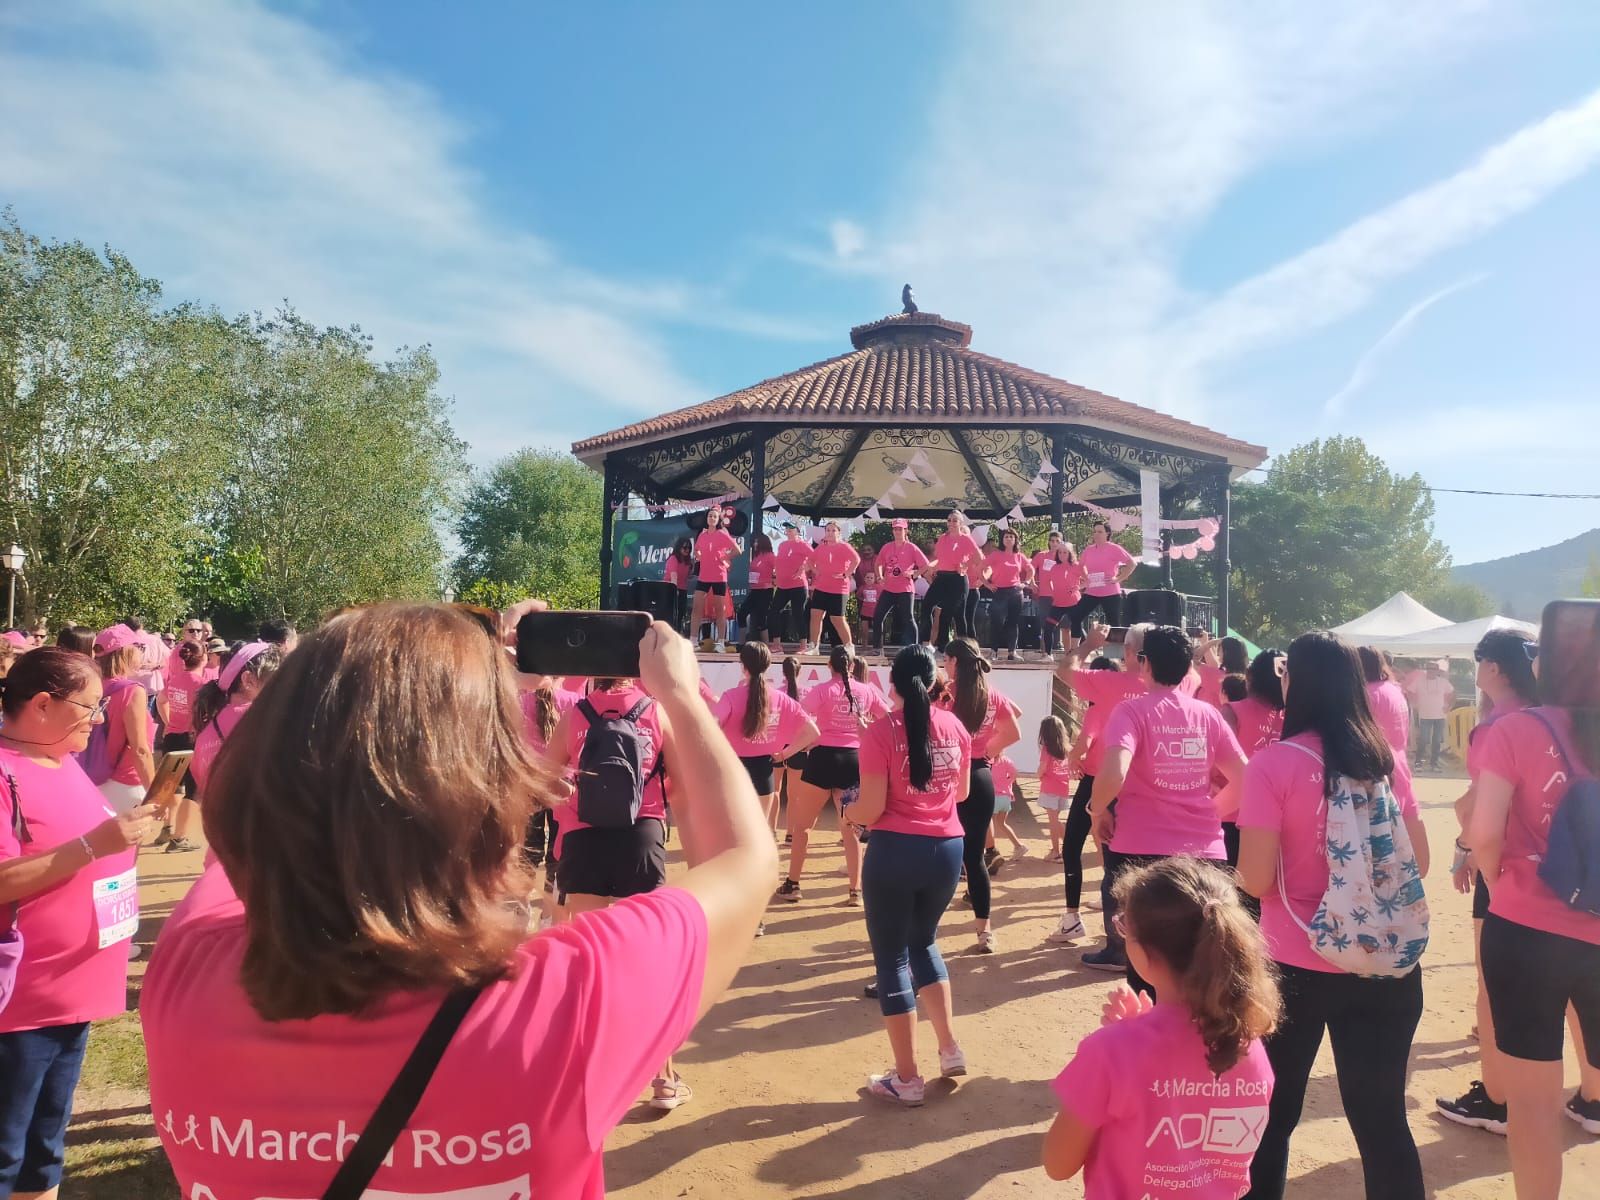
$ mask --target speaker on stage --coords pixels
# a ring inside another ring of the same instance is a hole
[[[1128,626],[1143,623],[1183,627],[1184,621],[1184,598],[1179,592],[1166,589],[1146,589],[1124,592],[1122,599],[1121,625]]]
[[[617,582],[615,589],[615,609],[622,612],[635,611],[641,611],[637,597],[637,580],[626,580]]]
[[[624,604],[624,611],[642,611],[650,613],[655,619],[671,623],[676,619],[679,591],[675,584],[667,581],[639,580],[632,582],[632,604]],[[619,585],[619,603],[623,603],[621,599],[623,585]]]

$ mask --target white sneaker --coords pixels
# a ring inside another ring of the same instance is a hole
[[[726,646],[724,642],[720,640],[714,643],[712,649],[714,653],[721,654],[726,652]]]
[[[818,643],[807,643],[803,649],[803,653],[809,655],[815,655],[819,653],[819,647]]]
[[[925,1101],[925,1081],[919,1077],[903,1081],[892,1068],[882,1073],[869,1076],[869,1091],[872,1095],[909,1107],[922,1106]]]
[[[939,1056],[941,1076],[945,1078],[967,1076],[967,1066],[963,1051],[958,1045],[947,1050],[940,1050]]]
[[[992,929],[987,929],[978,934],[977,947],[978,953],[990,954],[995,953],[997,949],[996,939]]]
[[[1047,936],[1046,941],[1052,944],[1070,944],[1087,935],[1080,917],[1077,913],[1065,913],[1060,917],[1057,929]]]

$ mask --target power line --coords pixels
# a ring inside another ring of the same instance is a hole
[[[1512,498],[1534,498],[1600,501],[1600,493],[1571,493],[1521,492],[1441,487],[1423,484],[1421,489],[1432,493],[1440,493]],[[1265,467],[1247,468],[1247,473],[1269,473],[1270,469]]]

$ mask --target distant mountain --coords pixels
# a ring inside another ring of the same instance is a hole
[[[1480,586],[1491,598],[1498,614],[1536,622],[1545,603],[1552,599],[1577,597],[1581,581],[1592,561],[1600,561],[1600,529],[1595,529],[1555,545],[1486,562],[1456,566],[1453,570],[1454,578]]]

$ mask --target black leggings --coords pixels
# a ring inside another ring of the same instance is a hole
[[[782,588],[777,591],[776,603],[770,611],[768,621],[769,630],[782,641],[804,641],[808,633],[808,590],[803,587]]]
[[[873,648],[882,648],[884,628],[892,622],[891,631],[895,639],[891,644],[908,645],[918,641],[917,625],[913,615],[913,596],[910,592],[900,593],[880,592],[877,609],[872,622],[870,641]]]
[[[1069,616],[1073,636],[1080,638],[1084,636],[1083,630],[1088,617],[1097,608],[1101,609],[1107,626],[1117,626],[1121,624],[1122,616],[1122,593],[1109,596],[1091,596],[1085,595],[1070,609]]]
[[[1300,1118],[1308,1081],[1326,1029],[1331,1041],[1341,1100],[1362,1161],[1366,1200],[1423,1200],[1424,1186],[1419,1156],[1406,1117],[1406,1078],[1413,1037],[1424,1008],[1421,969],[1401,978],[1364,978],[1344,973],[1329,973],[1278,964],[1284,1011],[1278,1030],[1264,1041],[1275,1079],[1266,1128],[1251,1165],[1251,1187],[1246,1200],[1278,1200],[1285,1192],[1290,1139]]]
[[[995,653],[1004,648],[1014,653],[1018,647],[1022,602],[1022,590],[1019,586],[994,588],[990,609],[991,644]]]
[[[966,636],[965,606],[968,592],[968,580],[963,572],[939,571],[933,580],[924,601],[924,613],[929,624],[931,645],[941,650],[952,635]],[[937,616],[932,615],[936,607],[939,611]]]
[[[1076,911],[1080,906],[1083,877],[1082,853],[1091,829],[1092,822],[1088,811],[1094,783],[1094,777],[1085,775],[1080,780],[1065,819],[1062,847],[1062,858],[1064,870],[1066,907]]]
[[[744,628],[743,641],[765,641],[767,638],[756,635],[766,633],[769,625],[769,614],[774,593],[769,589],[749,590],[738,612],[738,617]]]
[[[985,589],[971,586],[970,581],[963,612],[963,627],[958,631],[958,635],[976,638],[977,632],[977,613],[980,602],[984,597]]]
[[[963,829],[963,862],[975,917],[988,920],[991,910],[991,885],[984,854],[995,808],[995,791],[990,767],[986,760],[974,759],[971,766],[968,798],[958,805],[957,813]]]

